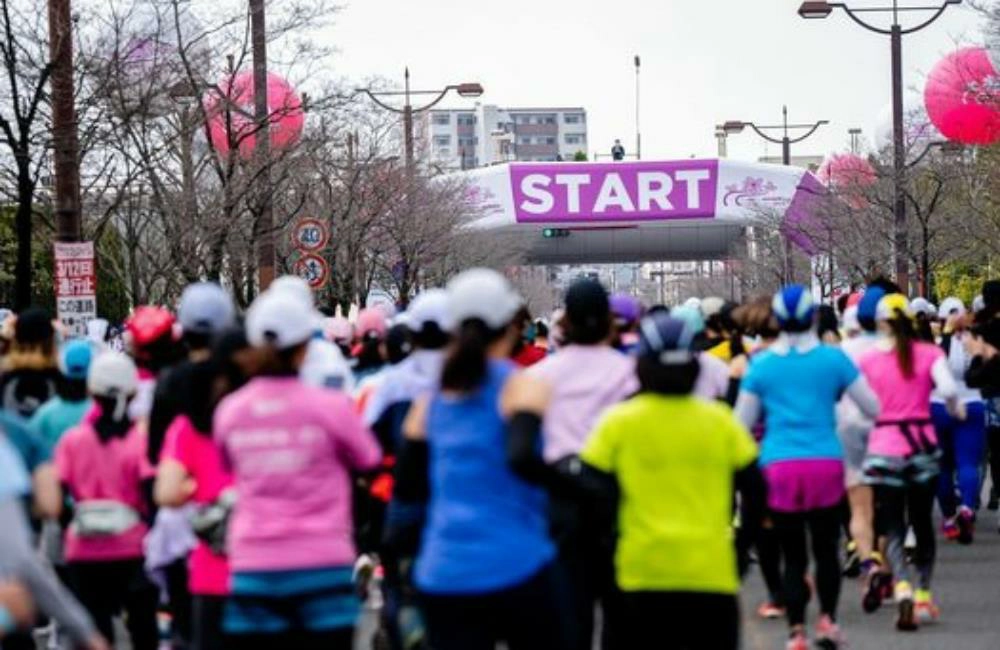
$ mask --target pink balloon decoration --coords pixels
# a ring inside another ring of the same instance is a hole
[[[254,119],[254,85],[252,72],[242,72],[220,82],[217,90],[212,91],[205,101],[210,138],[215,148],[224,155],[228,154],[233,143],[237,146],[240,156],[248,160],[255,150],[257,125]],[[268,73],[269,136],[272,149],[279,151],[291,147],[300,139],[304,125],[304,113],[300,97],[285,79],[275,73]],[[227,129],[227,115],[229,124]]]
[[[1000,80],[984,47],[966,47],[953,52],[937,63],[930,73],[924,91],[925,104],[931,121],[946,138],[963,144],[987,145],[1000,141]]]

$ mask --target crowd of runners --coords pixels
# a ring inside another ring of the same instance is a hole
[[[105,650],[125,631],[132,649],[351,649],[364,603],[378,612],[378,626],[364,643],[380,650],[594,649],[657,647],[722,650],[739,647],[741,580],[759,568],[769,595],[755,615],[788,621],[787,650],[844,647],[837,609],[895,607],[895,628],[910,633],[945,616],[932,593],[939,519],[943,539],[968,545],[989,526],[1000,478],[1000,282],[987,282],[976,302],[909,300],[889,281],[876,281],[827,306],[800,285],[739,305],[712,296],[675,306],[644,306],[628,295],[609,295],[595,279],[576,280],[558,312],[535,320],[506,278],[479,268],[417,295],[405,310],[365,309],[352,320],[322,314],[304,280],[282,276],[240,314],[226,290],[210,282],[189,285],[175,306],[138,306],[118,331],[94,321],[87,337],[69,339],[40,308],[5,316],[0,339],[0,648],[70,647]],[[807,624],[809,600],[818,601],[818,619]]]

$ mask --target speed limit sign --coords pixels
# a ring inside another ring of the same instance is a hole
[[[316,219],[309,218],[300,220],[296,225],[292,233],[293,239],[293,246],[300,251],[311,252],[319,251],[325,247],[329,240],[329,231],[326,224]]]
[[[307,281],[310,286],[315,289],[319,288],[326,284],[329,276],[329,266],[326,260],[319,256],[314,254],[304,254],[295,263],[294,270],[297,275]]]

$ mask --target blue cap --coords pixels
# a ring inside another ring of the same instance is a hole
[[[662,311],[648,315],[641,320],[639,326],[639,356],[653,359],[665,365],[679,365],[688,363],[695,357],[691,346],[697,333],[689,322],[673,317]]]
[[[858,304],[857,317],[862,324],[867,321],[873,324],[876,318],[878,305],[881,300],[886,294],[885,290],[880,287],[874,286],[868,286]]]
[[[796,284],[786,286],[773,297],[772,304],[772,310],[783,330],[788,327],[799,328],[810,326],[813,321],[816,307],[810,292],[806,287]]]
[[[93,356],[93,347],[91,343],[85,340],[76,339],[68,342],[62,347],[59,358],[59,367],[62,374],[68,379],[82,381],[87,379],[89,367]]]

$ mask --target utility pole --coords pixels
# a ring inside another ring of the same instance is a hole
[[[256,237],[259,291],[265,291],[275,277],[275,255],[272,188],[270,169],[270,141],[269,132],[270,112],[268,102],[268,91],[265,10],[264,0],[250,0],[251,36],[253,66],[255,119],[257,123],[254,153],[257,170],[256,190],[259,213],[256,231]]]
[[[80,201],[79,149],[75,105],[73,58],[73,23],[71,13],[70,0],[49,0],[48,6],[50,55],[52,67],[50,76],[54,175],[54,198],[57,240],[63,242],[79,241],[82,237]]]

